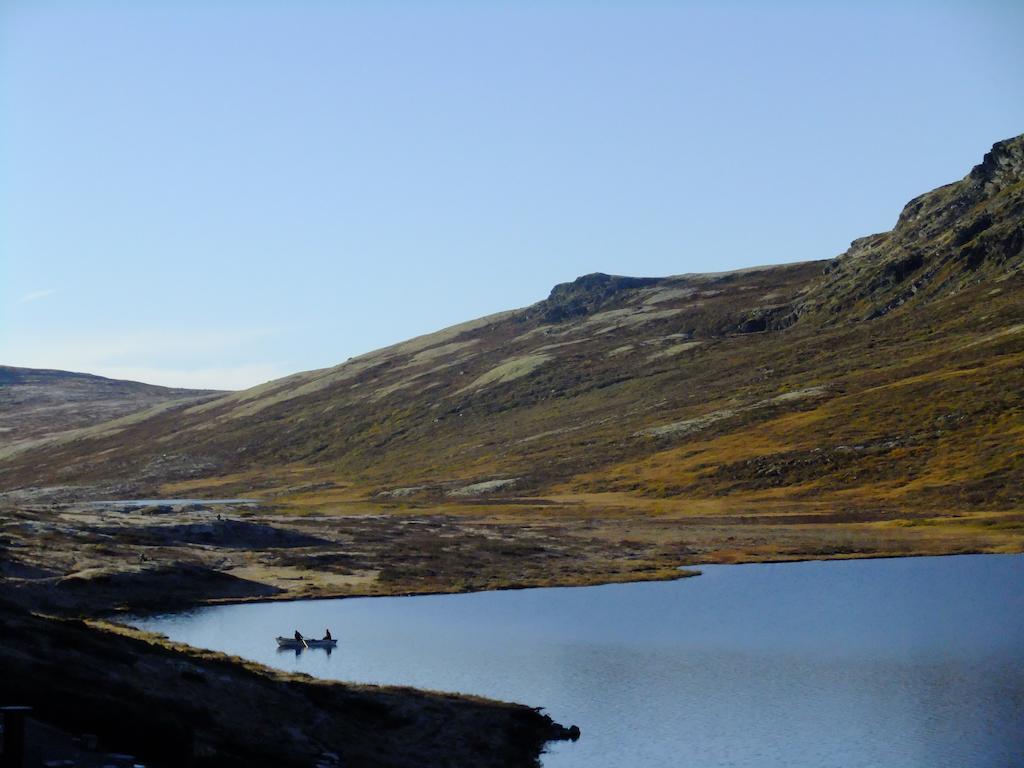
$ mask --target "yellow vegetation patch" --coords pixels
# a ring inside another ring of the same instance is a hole
[[[358,591],[368,588],[377,581],[379,570],[370,570],[347,574],[339,574],[326,571],[277,565],[271,566],[248,565],[231,569],[227,571],[232,576],[277,587],[293,596],[304,591],[339,592]]]

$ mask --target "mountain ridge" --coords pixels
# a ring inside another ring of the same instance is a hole
[[[976,506],[1016,506],[1020,462],[966,460],[965,434],[933,426],[971,412],[984,426],[982,439],[997,447],[1022,428],[1012,390],[1021,378],[1011,364],[1021,359],[1024,310],[1021,305],[1024,136],[998,143],[966,177],[909,201],[892,231],[859,239],[835,259],[716,273],[640,278],[594,273],[557,286],[538,304],[481,318],[356,357],[331,368],[305,372],[120,426],[100,425],[66,441],[8,456],[0,467],[0,486],[110,482],[141,489],[202,489],[203,485],[289,497],[292,488],[318,486],[317,503],[401,498],[406,503],[445,504],[530,496],[615,499],[643,507],[652,499],[736,498],[758,504],[770,497],[800,505],[813,493],[857,507],[877,503],[938,508],[945,490],[972,487]],[[928,475],[931,489],[889,483],[901,470]],[[940,394],[922,409],[914,380],[930,382]],[[968,464],[943,480],[938,466],[953,454]],[[982,393],[975,404],[956,384],[976,379]],[[931,418],[903,413],[942,405]],[[882,407],[877,419],[863,415]]]
[[[854,311],[853,319],[869,320],[885,314],[911,300],[946,295],[971,283],[1001,279],[1022,269],[1024,242],[1024,137],[998,141],[965,178],[916,197],[904,206],[893,230],[856,239],[849,250],[834,260],[812,299],[801,307],[801,314],[819,315],[825,311],[833,315]]]

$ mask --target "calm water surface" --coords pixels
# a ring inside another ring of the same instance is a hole
[[[821,768],[960,766],[974,768],[1024,766],[1024,556],[962,556],[957,557],[704,567],[702,576],[675,582],[418,597],[329,600],[224,606],[137,621],[137,625],[197,646],[225,651],[284,669],[328,678],[466,692],[542,706],[558,721],[581,726],[580,742],[555,744],[542,760],[548,768],[647,766],[775,766]],[[299,631],[319,637],[327,626],[339,640],[338,651],[277,652],[273,637]]]

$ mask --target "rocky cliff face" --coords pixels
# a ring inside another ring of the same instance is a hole
[[[827,266],[825,279],[813,288],[800,307],[800,313],[813,321],[828,323],[858,321],[882,316],[910,302],[920,302],[951,295],[969,286],[991,281],[994,286],[1024,268],[1024,136],[996,143],[983,159],[964,179],[920,196],[906,204],[893,231],[855,240],[850,249]]]
[[[555,285],[548,298],[530,309],[529,315],[541,317],[544,322],[555,323],[589,314],[611,303],[633,289],[656,285],[665,280],[660,278],[643,278],[607,275],[603,273],[592,273],[578,278],[571,282]]]

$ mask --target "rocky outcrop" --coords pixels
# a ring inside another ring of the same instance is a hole
[[[601,273],[593,273],[579,277],[574,281],[555,285],[548,298],[531,308],[531,313],[539,316],[547,323],[555,323],[587,315],[611,304],[625,292],[638,288],[652,286],[662,282],[663,278],[645,278],[618,276]]]
[[[810,291],[797,313],[825,323],[860,321],[885,315],[911,301],[920,302],[950,296],[970,285],[986,281],[996,283],[1024,269],[1024,135],[997,143],[963,180],[936,189],[907,202],[893,231],[854,240],[849,250],[827,265],[823,279]]]

